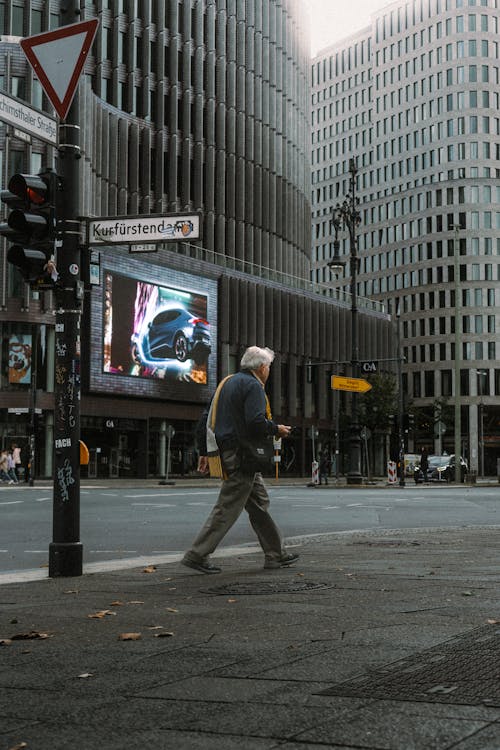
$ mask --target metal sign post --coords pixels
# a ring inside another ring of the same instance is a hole
[[[80,541],[80,399],[81,393],[80,370],[80,327],[83,298],[83,283],[80,279],[81,262],[80,209],[79,182],[80,146],[79,106],[77,97],[68,103],[69,95],[64,97],[64,103],[69,109],[67,120],[59,125],[58,170],[62,182],[64,199],[59,201],[56,208],[57,228],[60,238],[57,242],[57,262],[59,277],[55,292],[56,300],[55,338],[54,439],[53,540],[49,547],[49,577],[82,575],[83,546]],[[63,23],[70,24],[80,17],[79,0],[73,0],[62,13]],[[72,77],[70,87],[76,88],[77,81]],[[64,39],[64,34],[59,32],[57,39]]]

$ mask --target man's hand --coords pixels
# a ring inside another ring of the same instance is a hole
[[[277,433],[279,437],[287,437],[289,436],[292,429],[292,427],[288,425],[284,425],[280,424],[278,426],[278,431]]]
[[[207,456],[199,456],[198,462],[197,471],[202,474],[207,474],[209,473],[209,469],[208,458]]]

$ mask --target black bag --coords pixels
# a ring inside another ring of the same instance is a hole
[[[255,443],[248,440],[240,442],[239,452],[240,460],[240,471],[246,474],[251,474],[257,472],[262,472],[270,470],[273,464],[274,450],[273,439],[271,437],[258,443]]]

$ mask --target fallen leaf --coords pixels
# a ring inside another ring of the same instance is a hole
[[[28,744],[25,742],[21,742],[10,748],[8,749],[11,750],[21,750],[28,747]]]
[[[473,596],[474,596],[474,593],[470,591],[464,591],[463,593],[462,591],[462,596],[466,597]]]
[[[178,609],[172,608],[167,608],[168,613],[169,612],[176,613],[178,612]]]
[[[296,575],[299,577],[303,577],[306,575],[303,573],[297,573]]]
[[[128,603],[128,604],[135,605],[140,604],[144,604],[144,601],[138,600],[133,600],[129,602]]]
[[[18,624],[18,622],[17,618],[13,618],[10,622],[10,624]]]
[[[49,567],[48,563],[43,563],[45,564],[40,564],[39,567],[40,568],[44,569]]]
[[[131,640],[133,641],[142,639],[141,638],[141,634],[139,633],[123,633],[118,636],[119,640],[123,641],[127,641]]]
[[[234,603],[238,601],[235,599],[231,599],[231,598],[227,600],[229,604],[230,603]]]
[[[143,569],[143,573],[145,573],[149,574],[154,572],[157,570],[156,566],[152,565],[150,565]]]
[[[67,590],[62,593],[66,594],[77,594],[80,592],[77,590]]]
[[[174,636],[174,632],[164,631],[165,632],[158,633],[154,635],[154,637],[159,638],[173,637]]]
[[[4,646],[11,645],[12,643],[12,639],[0,639],[0,646]]]
[[[158,625],[154,626],[150,626],[146,629],[151,630],[162,630],[164,626]]]
[[[110,606],[124,606],[125,604],[124,602],[117,600],[118,601],[113,601]]]
[[[84,673],[77,676],[80,678],[83,679],[89,678],[94,676],[93,673]]]
[[[103,610],[86,616],[90,619],[102,619],[107,616],[116,616],[117,613],[112,611],[113,610]]]
[[[496,619],[487,619],[487,623],[490,624],[500,624],[500,620]]]
[[[52,637],[48,633],[44,633],[36,631],[29,631],[31,632],[16,634],[11,637],[12,640],[25,640],[46,639]]]

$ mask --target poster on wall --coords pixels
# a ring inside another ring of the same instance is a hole
[[[208,294],[202,290],[191,290],[158,284],[112,272],[107,270],[104,275],[104,289],[102,367],[104,373],[126,376],[141,379],[154,379],[203,385],[207,385],[207,365],[212,350],[211,327],[208,317]]]
[[[13,334],[9,338],[8,363],[8,382],[11,384],[31,384],[31,379],[32,338],[30,334],[17,335]]]

